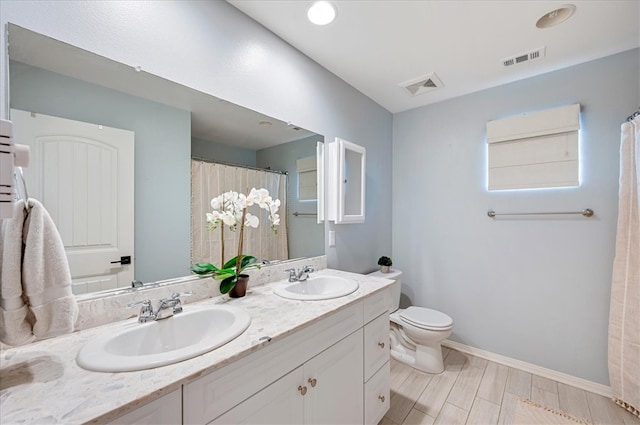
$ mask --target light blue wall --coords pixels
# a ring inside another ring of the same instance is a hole
[[[299,201],[297,194],[298,183],[297,160],[303,158],[316,155],[316,142],[323,141],[321,136],[313,136],[257,151],[257,163],[259,167],[288,172],[288,209],[287,222],[289,246],[289,258],[309,257],[323,254],[324,244],[324,226],[317,223],[317,216],[292,216],[293,212],[315,213],[317,209],[317,201]]]
[[[392,114],[224,1],[190,1],[62,2],[53,0],[27,1],[0,1],[0,24],[10,22],[131,66],[139,66],[145,71],[307,129],[324,136],[327,142],[339,137],[367,147],[368,172],[367,177],[367,220],[365,224],[335,226],[337,244],[334,248],[325,247],[329,265],[334,268],[362,272],[375,269],[377,258],[391,249],[391,165]],[[3,30],[0,34],[0,69],[4,69],[6,51],[5,34]],[[1,86],[1,99],[7,98],[6,88]],[[0,102],[0,116],[6,116],[4,105]]]
[[[238,165],[252,166],[256,166],[256,151],[250,149],[242,148],[204,140],[196,138],[192,138],[191,147],[191,154],[192,158],[201,158]]]
[[[403,292],[417,305],[435,308],[447,313],[454,319],[453,340],[600,383],[607,384],[607,334],[610,287],[617,215],[620,125],[640,105],[639,52],[635,50],[395,115],[393,142],[393,264],[404,271]],[[573,103],[582,104],[580,140],[582,181],[579,188],[533,191],[488,192],[486,188],[486,121]],[[571,211],[592,208],[596,215],[588,220],[580,216],[489,219],[486,213],[490,208],[500,212],[553,211]]]
[[[189,271],[190,251],[190,112],[160,104],[23,64],[11,62],[11,107],[54,116],[129,130],[135,133],[135,278],[147,282],[187,275]]]

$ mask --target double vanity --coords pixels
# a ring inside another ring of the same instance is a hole
[[[184,311],[162,321],[140,324],[135,318],[82,331],[73,334],[2,351],[2,366],[0,423],[147,423],[151,424],[260,423],[298,424],[324,423],[377,424],[389,407],[389,313],[391,280],[325,269],[312,274],[308,284],[279,282],[253,287],[244,298],[232,299],[222,296],[183,306]],[[81,368],[77,363],[94,370],[127,370],[123,372],[96,372]],[[86,358],[99,361],[85,364],[79,352],[90,353]],[[322,299],[327,293],[337,298]]]

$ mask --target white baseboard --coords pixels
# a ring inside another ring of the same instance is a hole
[[[455,350],[491,361],[515,368],[546,378],[569,385],[591,392],[610,398],[612,397],[611,387],[564,373],[549,369],[530,363],[508,357],[498,354],[473,347],[464,344],[449,340],[444,340],[441,345]]]

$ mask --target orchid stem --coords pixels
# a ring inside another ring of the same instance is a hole
[[[221,227],[220,225],[221,235],[221,260],[220,267],[223,267],[225,263],[225,256],[224,237],[224,223],[222,223]]]
[[[236,276],[239,276],[241,268],[242,260],[242,254],[243,242],[245,222],[246,212],[247,208],[244,208],[243,211],[241,220],[239,237],[238,248],[238,253],[236,263]]]

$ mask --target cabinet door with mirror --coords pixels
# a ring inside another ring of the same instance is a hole
[[[329,143],[329,162],[328,171],[329,175],[328,206],[328,219],[333,221],[337,224],[364,223],[365,219],[365,190],[366,168],[366,149],[359,145],[336,137],[335,142]]]
[[[298,160],[316,156],[316,143],[325,141],[323,136],[151,74],[9,23],[10,107],[28,112],[128,131],[134,134],[133,179],[119,175],[116,187],[129,186],[134,192],[134,247],[126,253],[113,252],[114,258],[102,267],[102,274],[109,275],[128,269],[133,271],[133,279],[147,283],[189,275],[192,258],[192,157],[207,163],[212,162],[230,164],[252,170],[265,169],[287,175],[285,189],[280,195],[282,204],[280,214],[285,224],[281,229],[286,236],[286,255],[278,258],[256,251],[250,253],[263,261],[283,260],[324,254],[324,226],[316,221],[318,201],[310,198],[307,189],[303,200],[298,199],[299,172],[296,166]],[[78,280],[77,293],[114,288],[112,280],[85,273]],[[245,193],[251,189],[244,180],[233,175],[218,175],[219,180],[225,179],[225,189]],[[78,199],[57,204],[56,209],[79,208]],[[49,173],[60,174],[49,157],[46,162]],[[87,243],[83,246],[73,246],[75,250],[91,250],[95,244]],[[131,256],[131,264],[115,263],[122,256]],[[65,170],[70,181],[81,181],[70,174],[74,170]],[[32,156],[32,163],[36,164],[43,159]],[[206,232],[205,215],[193,219],[201,219]],[[219,258],[210,258],[211,263],[218,264]],[[28,187],[38,187],[36,183],[27,182]],[[305,169],[307,186],[309,170]],[[117,285],[131,286],[126,281]],[[96,215],[102,210],[94,208]]]

